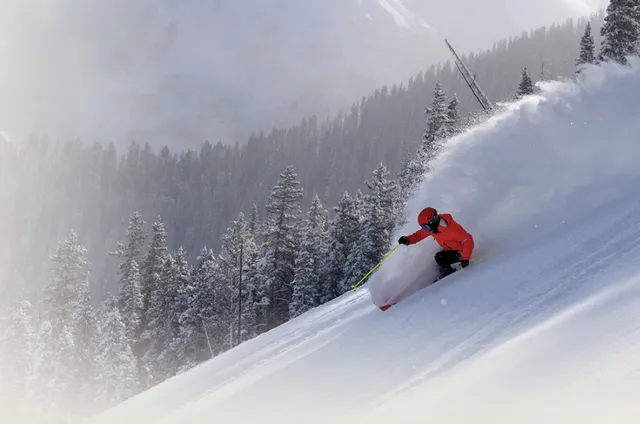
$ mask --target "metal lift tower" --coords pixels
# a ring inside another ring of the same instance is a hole
[[[492,103],[477,83],[475,76],[473,76],[468,68],[460,58],[448,41],[445,38],[445,42],[452,53],[454,57],[454,61],[461,75],[484,110],[489,115],[493,112],[494,108]]]

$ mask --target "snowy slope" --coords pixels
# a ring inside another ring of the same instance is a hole
[[[409,206],[411,215],[427,204],[451,213],[474,234],[479,252],[489,252],[487,259],[409,297],[384,313],[371,302],[434,272],[430,255],[436,250],[432,241],[398,249],[362,290],[345,295],[154,388],[89,421],[93,423],[188,423],[233,422],[290,423],[472,423],[636,423],[640,421],[640,266],[640,112],[640,62],[636,59],[631,70],[609,65],[589,70],[578,83],[550,83],[541,97],[531,98],[452,141]],[[412,219],[402,233],[416,230]]]

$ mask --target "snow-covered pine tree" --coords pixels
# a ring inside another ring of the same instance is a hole
[[[259,212],[256,204],[253,204],[251,216],[248,226],[248,231],[255,237],[258,232],[259,226]]]
[[[344,265],[344,278],[341,284],[343,291],[347,291],[355,284],[362,279],[375,264],[372,260],[370,254],[371,248],[367,230],[370,229],[368,218],[364,218],[359,224],[359,228],[358,232],[359,236],[358,240],[352,245]]]
[[[34,352],[35,360],[35,397],[32,405],[37,405],[38,409],[37,414],[43,416],[50,416],[54,408],[54,404],[55,398],[58,394],[57,383],[58,383],[57,372],[57,366],[58,356],[56,350],[56,340],[53,333],[53,326],[49,320],[44,319],[40,321],[36,336],[37,344]]]
[[[81,303],[74,316],[74,321],[70,330],[74,341],[73,346],[72,368],[74,371],[74,394],[75,412],[82,416],[89,415],[95,411],[93,408],[93,401],[95,397],[95,387],[94,382],[96,370],[96,357],[95,334],[97,331],[97,320],[87,287],[87,291],[82,294],[84,298]]]
[[[459,100],[456,93],[454,93],[453,96],[449,102],[447,108],[447,116],[448,120],[447,122],[448,128],[448,132],[450,135],[454,135],[460,132],[460,123],[459,104]]]
[[[89,266],[87,258],[87,250],[79,244],[76,233],[72,231],[67,239],[59,243],[56,252],[50,257],[54,265],[51,271],[51,277],[43,292],[44,302],[47,306],[44,317],[52,323],[55,336],[64,327],[73,328],[74,316],[79,310],[83,309],[84,303],[88,301],[89,287]]]
[[[0,381],[0,392],[6,400],[10,394],[12,399],[25,401],[24,405],[12,405],[16,408],[26,406],[33,398],[34,381],[36,368],[35,354],[37,346],[37,337],[34,325],[34,311],[31,302],[24,300],[12,304],[10,313],[3,323],[3,328],[0,334]]]
[[[399,207],[399,211],[396,222],[396,227],[401,227],[407,222],[406,211],[405,212],[406,205],[411,194],[412,188],[414,185],[413,177],[410,166],[414,158],[408,151],[405,151],[401,159],[400,171],[397,175],[398,189],[398,197],[397,202]]]
[[[319,304],[321,296],[321,289],[320,284],[323,271],[326,267],[325,263],[328,250],[328,236],[326,228],[327,212],[317,195],[315,195],[302,228],[303,235],[299,253],[296,259],[295,277],[292,283],[293,287],[292,299],[290,305],[290,317],[293,318],[300,315]]]
[[[356,208],[359,212],[359,217],[360,221],[362,221],[364,212],[365,204],[365,196],[362,192],[361,189],[358,189],[354,198]]]
[[[400,171],[397,176],[398,184],[398,201],[402,206],[403,209],[409,199],[412,188],[414,185],[413,175],[411,173],[411,163],[414,159],[414,155],[407,151],[405,151],[400,162]],[[397,225],[402,226],[406,220],[402,214],[399,214]]]
[[[390,246],[391,236],[395,228],[395,222],[398,209],[396,201],[398,186],[396,181],[388,179],[389,172],[386,166],[381,162],[373,172],[371,181],[366,181],[366,185],[370,191],[369,195],[365,197],[365,212],[371,211],[370,217],[375,219],[371,219],[369,224],[374,226],[378,231],[372,231],[373,236],[370,239],[374,248],[372,257],[378,262],[388,250]]]
[[[265,254],[258,267],[256,278],[259,292],[266,297],[265,312],[266,329],[270,329],[288,320],[289,312],[289,305],[292,293],[291,282],[294,277],[295,259],[298,253],[300,238],[297,224],[300,217],[300,202],[304,194],[293,166],[288,166],[285,171],[280,175],[280,179],[272,191],[268,204],[266,205],[267,215],[263,225],[263,245],[262,250]]]
[[[437,81],[433,93],[433,98],[430,107],[425,108],[426,127],[423,133],[423,141],[420,147],[411,161],[407,163],[407,169],[403,171],[403,175],[399,183],[402,187],[401,191],[404,195],[408,196],[411,191],[416,188],[426,172],[430,169],[429,163],[436,157],[444,140],[453,134],[456,126],[456,119],[459,119],[457,110],[458,106],[458,101],[456,95],[447,105],[447,99],[439,81]]]
[[[242,336],[238,342],[244,341],[254,337],[260,333],[263,324],[259,320],[261,307],[260,302],[262,297],[259,293],[255,285],[256,279],[256,275],[259,253],[256,240],[258,224],[257,221],[254,227],[257,231],[251,231],[252,220],[250,222],[243,241],[242,260],[243,267],[242,272],[242,294],[243,303],[241,320],[242,324]]]
[[[429,153],[433,150],[433,144],[440,140],[446,139],[449,135],[449,122],[447,100],[446,94],[444,92],[439,81],[437,81],[433,91],[433,98],[430,107],[425,108],[425,117],[427,117],[427,127],[424,132],[423,137],[423,148],[424,152]],[[431,156],[427,154],[427,158]]]
[[[159,353],[154,349],[156,333],[162,331],[162,320],[161,311],[163,307],[163,299],[164,291],[162,278],[164,274],[165,263],[168,259],[167,250],[167,234],[160,216],[158,216],[152,227],[152,238],[147,252],[144,258],[141,271],[143,303],[143,309],[139,349],[139,357],[144,359],[140,361],[139,376],[142,387],[146,388],[153,384],[153,380],[150,375],[152,371],[151,361]]]
[[[159,287],[159,278],[163,271],[163,267],[167,257],[167,234],[162,220],[159,215],[156,220],[152,225],[152,238],[147,252],[143,260],[141,271],[142,285],[143,309],[143,325],[145,315],[148,309],[148,305],[151,293]]]
[[[121,281],[120,294],[118,301],[122,318],[127,329],[127,336],[131,343],[132,347],[137,352],[137,345],[141,331],[141,323],[143,311],[142,280],[138,263],[134,258],[129,263],[127,273]]]
[[[244,287],[240,287],[246,283],[240,280],[240,270],[246,259],[244,255],[244,245],[250,234],[243,213],[239,213],[238,217],[227,230],[222,239],[221,249],[218,258],[219,271],[218,288],[216,295],[216,307],[218,312],[217,317],[221,325],[218,335],[223,338],[219,341],[223,347],[230,348],[240,342],[237,332],[240,324],[240,335],[241,339],[246,335],[248,322],[242,322],[241,315],[239,320],[239,316],[247,306],[248,290]]]
[[[128,241],[126,245],[119,243],[117,251],[111,253],[123,259],[119,266],[120,278],[120,290],[118,302],[121,316],[127,328],[127,335],[133,347],[137,342],[140,335],[140,327],[143,310],[142,285],[139,266],[146,236],[145,229],[146,224],[139,212],[135,212],[132,216],[127,231],[127,235]]]
[[[218,265],[213,251],[204,247],[199,254],[190,282],[184,292],[188,305],[187,310],[180,316],[180,333],[179,337],[183,345],[182,352],[181,370],[186,370],[211,357],[209,346],[210,342],[212,351],[217,347],[213,336],[221,331],[222,325],[219,321],[216,310],[216,289],[218,284],[216,278]]]
[[[177,264],[172,254],[168,254],[164,261],[162,270],[157,277],[157,287],[149,293],[149,300],[146,318],[146,327],[141,337],[141,341],[146,347],[142,360],[148,381],[149,387],[162,381],[171,375],[171,370],[161,357],[163,353],[170,345],[172,338],[171,307],[173,288],[175,284],[174,280],[177,274]]]
[[[604,61],[613,61],[623,64],[627,64],[627,56],[637,54],[638,50],[638,44],[640,33],[640,6],[637,0],[611,0],[606,10],[605,22],[601,29],[600,33],[603,37],[599,55],[599,60]]]
[[[360,233],[360,226],[361,210],[359,206],[359,202],[346,191],[337,206],[333,208],[334,212],[334,216],[330,223],[329,232],[329,243],[327,260],[323,277],[320,302],[324,303],[333,299],[344,293],[349,288],[345,286],[345,274],[347,259],[350,254],[357,243]]]
[[[101,408],[108,408],[134,395],[138,388],[137,362],[131,348],[126,326],[120,314],[119,299],[110,296],[104,301],[100,312],[99,327],[96,338],[97,352],[97,382],[96,399]]]
[[[527,68],[525,67],[522,72],[521,79],[517,90],[516,97],[521,98],[527,95],[530,95],[534,93],[534,87]]]
[[[384,164],[380,163],[374,171],[372,180],[366,182],[370,192],[366,195],[360,237],[356,246],[347,259],[346,286],[349,287],[355,283],[377,264],[388,251],[396,220],[397,208],[396,202],[397,196],[397,182],[387,179],[389,172]]]
[[[76,379],[76,366],[74,360],[74,354],[76,350],[73,334],[65,324],[59,331],[57,336],[53,341],[54,356],[53,361],[53,377],[48,383],[52,390],[49,391],[49,401],[56,413],[62,413],[69,416],[71,411],[76,412],[77,410],[71,406],[77,406],[76,398],[80,397],[77,391],[81,389]]]
[[[180,338],[181,330],[180,318],[188,308],[188,298],[187,289],[190,283],[192,272],[192,268],[188,263],[186,257],[186,253],[181,245],[174,255],[175,259],[171,265],[174,266],[167,267],[164,282],[164,305],[163,312],[167,314],[163,317],[163,321],[166,340],[166,344],[158,357],[158,363],[166,378],[176,375],[181,370],[181,366],[184,362],[184,353],[187,348]]]
[[[580,53],[578,58],[576,61],[576,74],[582,70],[582,65],[588,64],[592,64],[596,62],[595,53],[595,43],[591,28],[591,23],[587,22],[584,33],[581,39],[580,44]]]
[[[89,264],[87,258],[87,250],[78,243],[77,235],[72,230],[70,236],[59,244],[56,253],[51,256],[54,266],[51,271],[51,278],[44,290],[44,301],[48,307],[45,313],[45,319],[49,320],[52,324],[53,337],[62,340],[61,332],[63,328],[68,332],[71,339],[70,345],[61,345],[71,350],[67,353],[55,352],[59,355],[68,355],[61,362],[69,361],[67,368],[68,375],[65,376],[72,391],[85,399],[77,399],[81,403],[93,397],[91,383],[95,370],[95,354],[94,337],[96,329],[96,321],[90,297],[89,278]]]

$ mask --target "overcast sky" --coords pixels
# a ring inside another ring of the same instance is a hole
[[[419,13],[436,29],[444,36],[459,39],[458,44],[462,44],[465,50],[470,49],[475,50],[489,45],[494,41],[509,35],[518,34],[523,30],[562,21],[571,17],[587,15],[608,5],[608,0],[449,0],[445,1],[437,0],[405,0],[403,4]]]
[[[535,27],[592,12],[607,5],[607,0],[290,0],[92,0],[0,0],[0,122],[0,130],[15,138],[24,138],[31,130],[55,138],[77,137],[128,144],[132,139],[169,142],[176,146],[197,146],[203,140],[241,141],[248,131],[296,121],[302,116],[333,111],[336,106],[348,104],[379,85],[400,82],[443,55],[443,40],[446,36],[462,52],[490,47],[493,41]]]

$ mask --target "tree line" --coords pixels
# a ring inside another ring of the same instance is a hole
[[[306,191],[317,194],[325,205],[336,205],[345,189],[351,193],[365,188],[364,182],[378,163],[383,161],[393,175],[400,173],[404,159],[419,147],[424,126],[424,107],[430,103],[437,82],[452,99],[457,94],[460,120],[464,124],[476,122],[482,112],[452,62],[430,67],[404,82],[383,87],[354,103],[352,107],[323,122],[312,116],[289,128],[279,128],[253,135],[243,146],[204,141],[200,149],[175,152],[166,147],[159,150],[133,142],[126,151],[119,151],[111,144],[101,145],[79,140],[55,142],[37,135],[16,145],[0,141],[0,240],[0,302],[18,296],[30,298],[39,292],[47,277],[42,266],[54,244],[74,228],[88,251],[93,277],[91,291],[99,299],[118,284],[115,275],[116,263],[106,254],[120,238],[129,217],[137,210],[149,221],[159,214],[163,217],[168,233],[168,243],[172,251],[183,245],[190,261],[195,260],[201,246],[206,245],[219,250],[223,233],[241,210],[248,217],[255,203],[261,210],[268,200],[270,190],[288,164],[294,166]],[[603,13],[590,18],[537,29],[496,43],[490,50],[463,56],[485,92],[493,101],[513,99],[523,69],[526,65],[532,80],[573,75],[578,42],[588,21],[596,30],[604,24]],[[310,207],[311,195],[302,199],[302,208]],[[542,64],[544,72],[538,77],[537,70]]]

